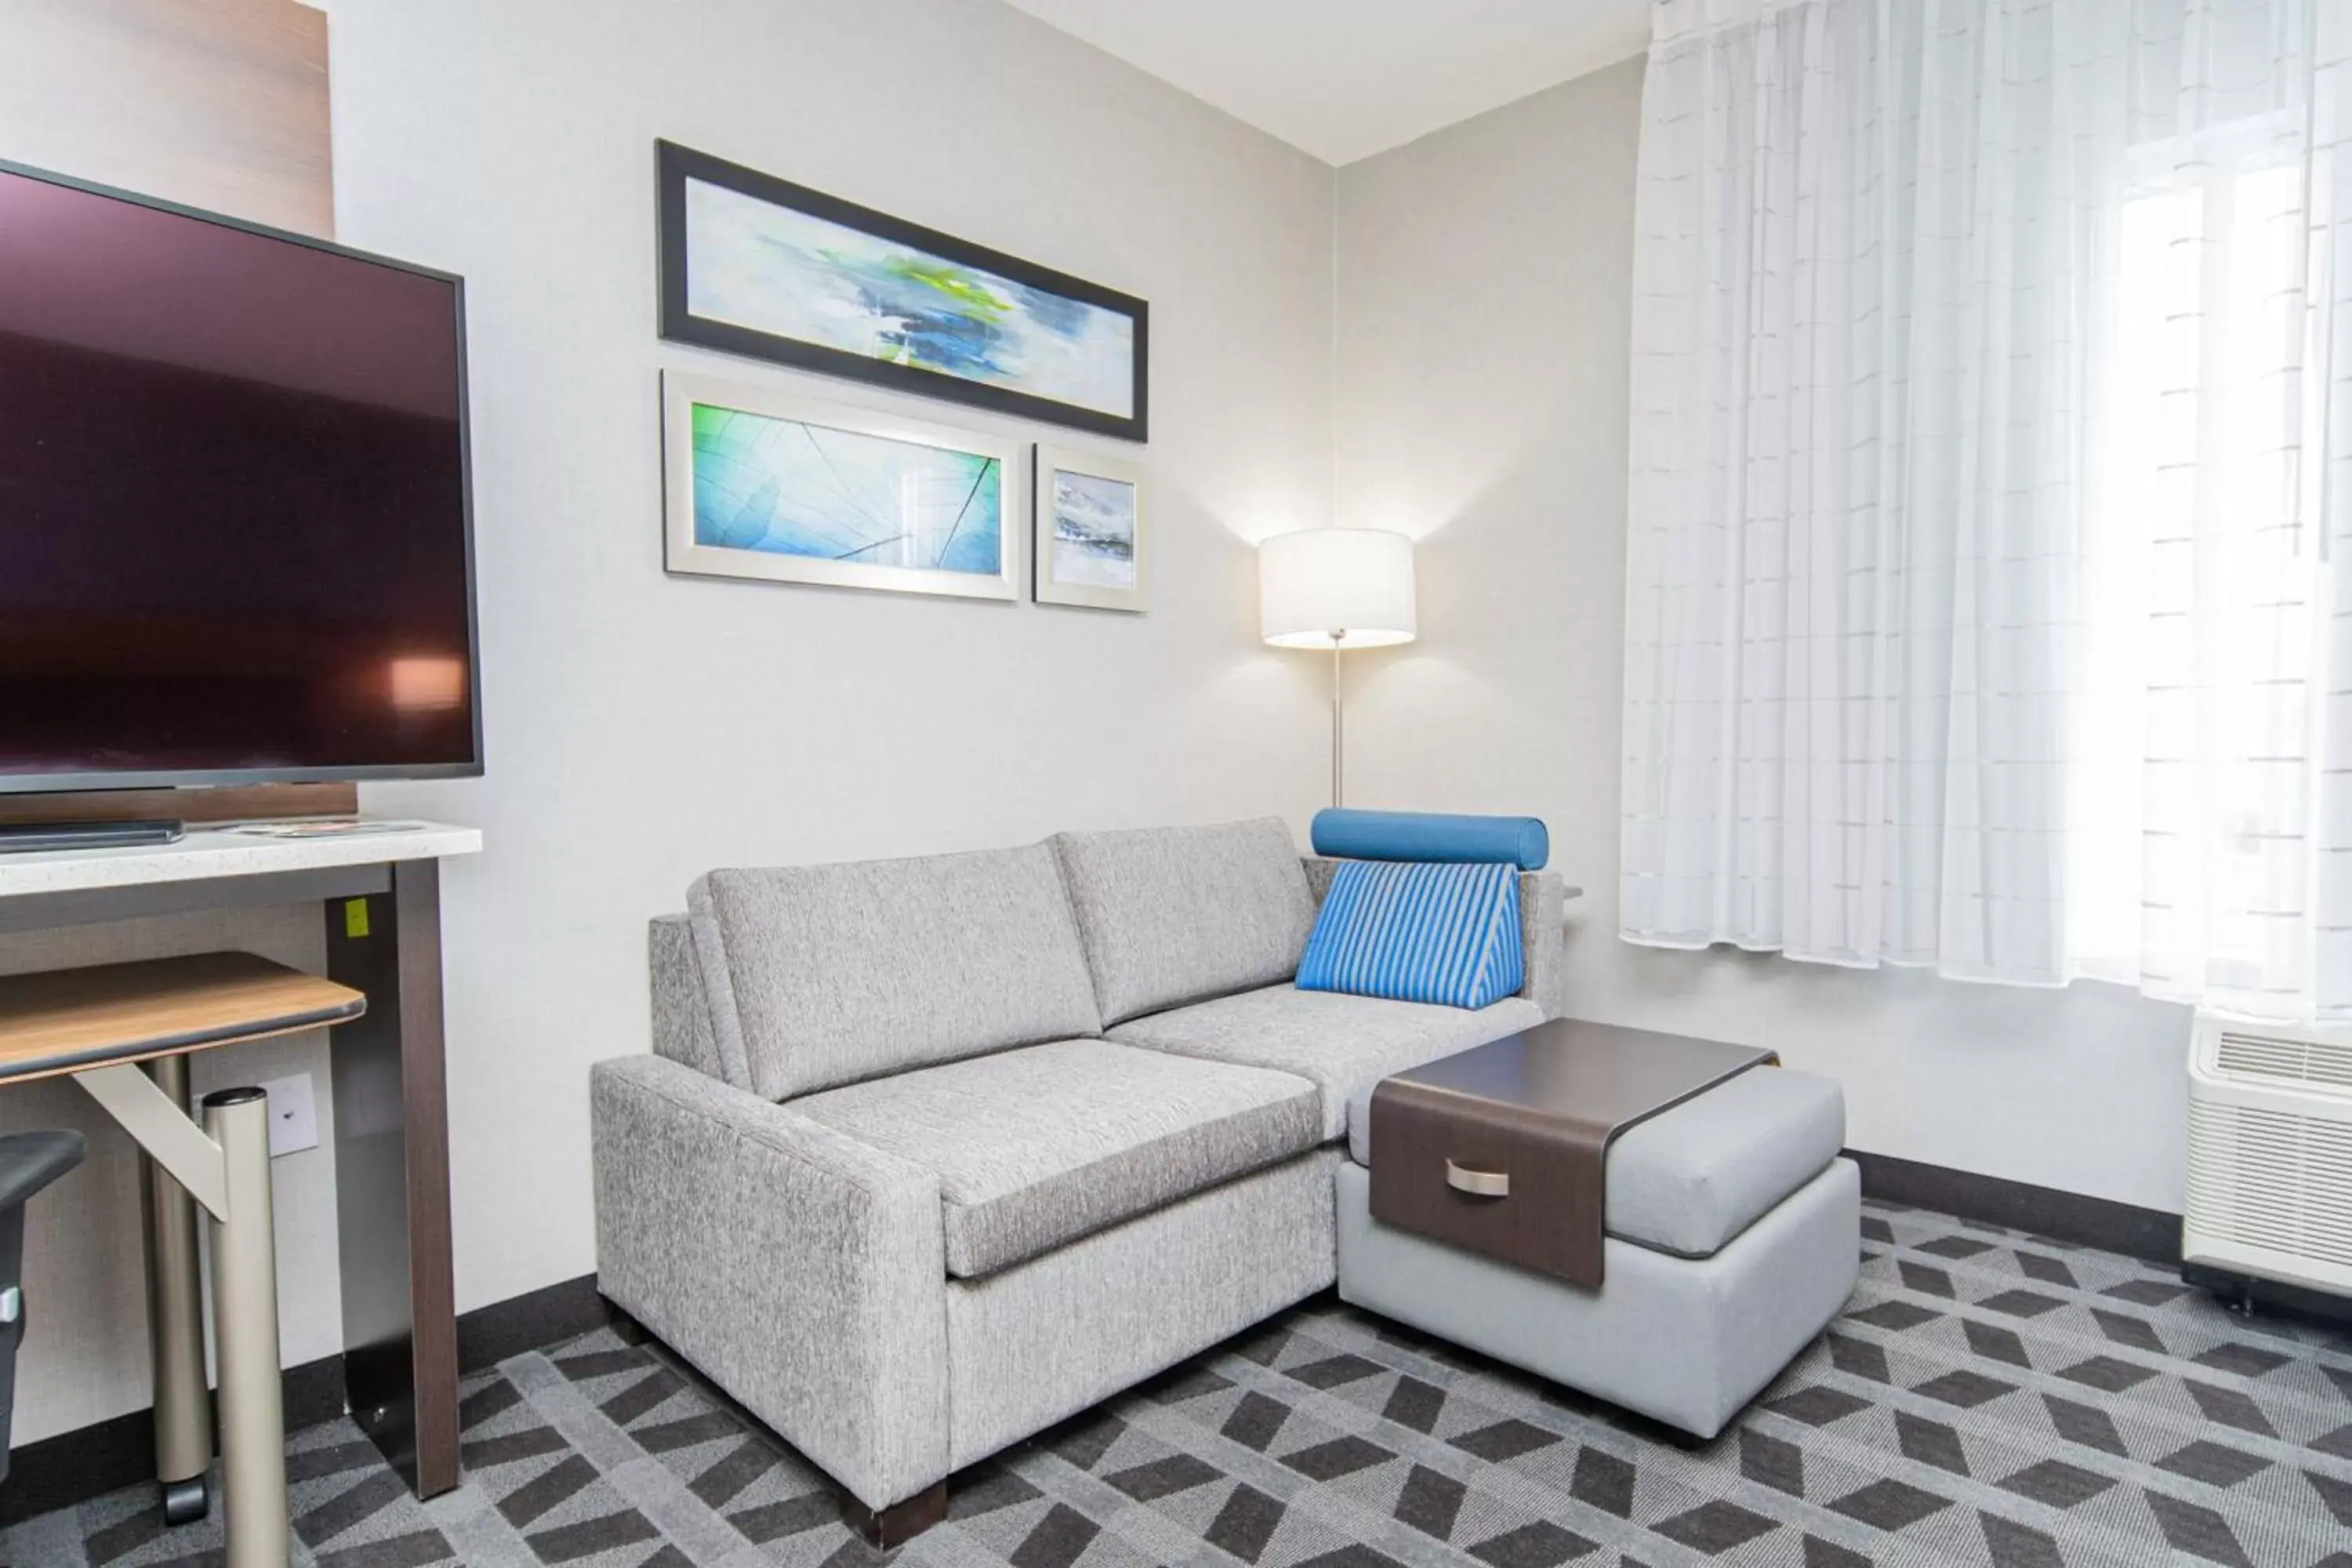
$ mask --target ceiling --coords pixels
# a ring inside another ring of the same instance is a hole
[[[1011,0],[1011,4],[1330,163],[1342,164],[1413,140],[1430,132],[1643,50],[1648,41],[1650,0]]]

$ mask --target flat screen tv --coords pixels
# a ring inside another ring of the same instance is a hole
[[[0,792],[472,774],[483,764],[471,562],[462,283],[457,277],[0,163]]]

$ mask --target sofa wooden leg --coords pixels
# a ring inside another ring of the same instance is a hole
[[[635,1319],[608,1299],[599,1297],[610,1328],[624,1345],[641,1346],[648,1342],[652,1336]]]
[[[940,1522],[946,1515],[948,1484],[943,1480],[917,1495],[881,1510],[869,1509],[852,1495],[843,1494],[843,1519],[872,1546],[879,1550],[893,1550]]]

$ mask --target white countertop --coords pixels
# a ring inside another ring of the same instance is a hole
[[[305,837],[277,837],[241,829],[253,825],[207,825],[192,827],[175,843],[109,848],[0,854],[0,898],[26,895],[346,867],[472,854],[483,847],[478,829],[406,819],[362,820],[354,830]]]

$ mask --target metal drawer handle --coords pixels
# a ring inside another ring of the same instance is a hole
[[[1448,1185],[1459,1191],[1475,1195],[1499,1198],[1508,1195],[1510,1179],[1507,1172],[1493,1172],[1467,1169],[1448,1159],[1445,1163],[1446,1179]]]

